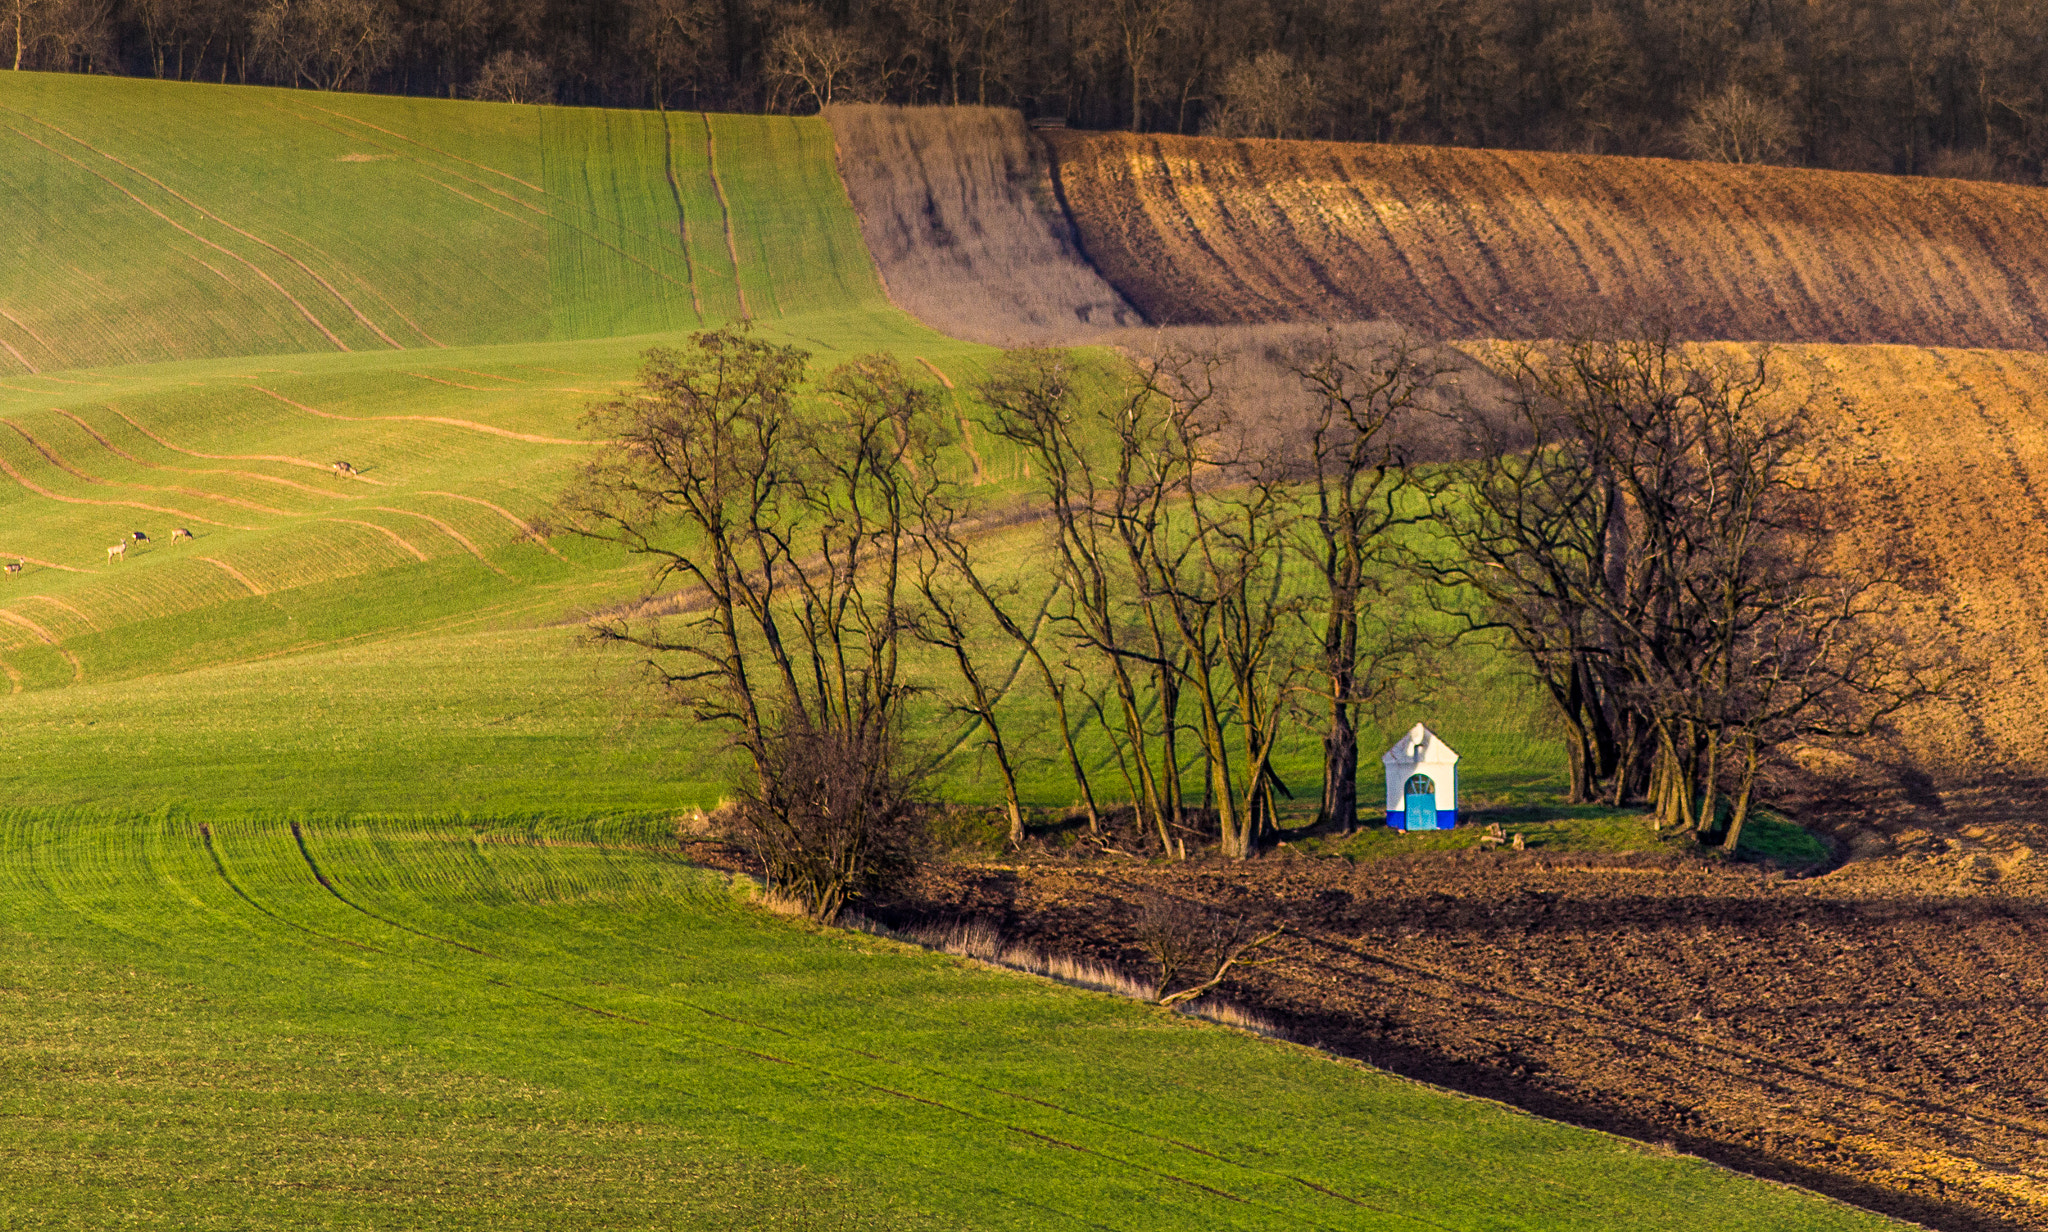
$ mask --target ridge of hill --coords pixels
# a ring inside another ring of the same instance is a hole
[[[13,251],[0,268],[0,375],[185,359],[326,351],[370,351],[603,337],[700,328],[744,316],[762,320],[886,305],[836,173],[830,131],[818,119],[558,108],[10,72],[0,82],[0,181]]]
[[[1044,133],[1066,201],[1090,258],[1150,321],[1187,324],[1390,318],[1430,336],[1462,338],[1564,336],[1620,315],[1666,315],[1684,338],[2041,349],[2048,344],[2048,188],[1615,156],[1067,131]]]

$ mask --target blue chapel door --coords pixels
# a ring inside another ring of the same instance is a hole
[[[1405,788],[1405,829],[1410,831],[1423,830],[1434,830],[1438,828],[1436,789],[1432,779],[1425,775],[1417,774],[1408,779]]]

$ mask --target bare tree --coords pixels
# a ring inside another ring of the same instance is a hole
[[[1900,709],[1941,692],[1954,674],[1916,659],[1883,621],[1885,600],[1896,583],[1885,570],[1861,571],[1837,562],[1825,497],[1806,447],[1812,401],[1788,395],[1773,377],[1768,347],[1737,354],[1688,348],[1655,331],[1650,336],[1525,346],[1511,353],[1513,430],[1476,432],[1474,454],[1437,493],[1437,511],[1463,559],[1434,567],[1484,600],[1474,627],[1502,628],[1550,693],[1570,734],[1574,798],[1587,798],[1593,780],[1610,773],[1615,803],[1642,785],[1661,823],[1703,833],[1717,826],[1727,781],[1736,779],[1729,845],[1739,841],[1761,767],[1786,746],[1802,740],[1867,734]]]
[[[561,503],[571,530],[655,561],[654,588],[683,583],[690,614],[676,633],[632,608],[592,621],[596,641],[640,648],[656,680],[703,721],[727,725],[749,766],[749,808],[741,838],[768,845],[757,850],[820,918],[830,918],[859,887],[866,837],[791,837],[895,816],[895,766],[873,766],[860,792],[832,806],[806,804],[801,781],[783,781],[801,755],[837,758],[895,756],[906,687],[899,665],[921,488],[936,476],[934,399],[886,356],[867,356],[835,369],[821,389],[827,409],[809,416],[795,410],[806,353],[753,339],[742,326],[695,334],[688,350],[650,350],[639,390],[592,410],[588,425],[608,442]]]
[[[766,53],[765,68],[779,109],[817,111],[836,102],[863,102],[881,93],[880,62],[874,51],[858,34],[833,27],[816,15],[806,14],[784,23],[770,40]]]
[[[399,48],[398,13],[389,0],[272,0],[255,15],[250,36],[254,57],[291,84],[332,91],[362,84],[392,61]]]
[[[1009,352],[977,391],[992,411],[991,429],[1024,451],[1049,520],[1055,569],[1062,583],[1056,620],[1064,636],[1098,658],[1114,696],[1116,716],[1103,726],[1132,774],[1135,802],[1167,851],[1174,850],[1173,830],[1180,820],[1179,769],[1173,740],[1177,728],[1179,668],[1170,633],[1146,586],[1147,537],[1156,532],[1169,490],[1148,469],[1164,454],[1157,401],[1141,383],[1127,382],[1108,391],[1086,390],[1071,356],[1059,351],[1026,350]],[[1155,732],[1160,762],[1152,760]]]
[[[1157,972],[1152,1000],[1159,1005],[1172,1006],[1194,1001],[1219,987],[1234,968],[1269,965],[1277,958],[1249,958],[1284,934],[1285,926],[1259,928],[1242,916],[1225,916],[1183,900],[1155,894],[1144,903],[1134,931],[1136,940],[1154,961]]]
[[[1113,23],[1129,79],[1130,129],[1134,132],[1141,130],[1146,80],[1160,39],[1183,18],[1185,0],[1109,0],[1109,17]]]
[[[1694,106],[1681,131],[1687,150],[1696,159],[1741,164],[1773,163],[1782,160],[1794,143],[1796,131],[1785,108],[1774,100],[1756,94],[1739,84],[1731,84],[1718,93],[1704,99]]]
[[[1357,713],[1379,702],[1394,683],[1396,665],[1406,662],[1421,642],[1415,628],[1395,609],[1400,597],[1389,594],[1394,532],[1424,520],[1427,509],[1411,479],[1406,454],[1393,437],[1398,425],[1428,412],[1450,368],[1407,339],[1372,348],[1342,345],[1334,332],[1293,348],[1286,362],[1311,399],[1304,452],[1309,516],[1302,519],[1299,550],[1322,584],[1318,705],[1323,709],[1323,790],[1318,822],[1350,832],[1357,824]]]
[[[549,103],[553,100],[554,89],[551,70],[545,61],[529,53],[521,51],[501,51],[486,61],[470,88],[470,96],[479,100],[523,104]]]
[[[651,87],[656,107],[665,107],[676,88],[700,68],[719,23],[719,14],[710,0],[633,0],[629,8],[630,38]]]
[[[1218,102],[1205,121],[1204,131],[1218,136],[1286,138],[1304,136],[1325,105],[1320,83],[1284,52],[1269,49],[1251,57],[1241,58],[1225,74]]]

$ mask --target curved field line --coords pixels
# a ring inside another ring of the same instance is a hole
[[[520,217],[442,182],[425,173],[415,172],[418,177],[472,203],[505,217],[522,226],[544,233],[546,229],[541,225]],[[542,210],[543,217],[548,216]]]
[[[705,131],[708,174],[720,206],[725,239],[733,269],[734,285],[742,319],[751,319],[753,315],[747,301],[744,289],[740,282],[740,265],[729,204],[716,164],[715,139],[708,113],[699,112]]]
[[[390,136],[433,152],[502,177],[545,196],[545,190],[526,181],[496,168],[457,155],[399,133],[339,112],[333,111],[308,103],[302,103],[311,109],[334,117]]]
[[[83,681],[82,665],[76,656],[62,645],[48,631],[38,624],[9,610],[0,610],[0,620],[5,620],[32,633],[66,659],[72,666],[75,681]]]
[[[333,466],[286,455],[213,455],[185,449],[172,445],[114,406],[108,403],[107,408],[152,441],[172,452],[208,460],[256,460],[295,465],[330,473]],[[354,479],[377,486],[389,486],[386,482],[355,475]],[[308,487],[307,491],[320,491]]]
[[[705,322],[703,307],[695,276],[694,259],[691,255],[688,218],[674,170],[674,135],[668,112],[664,108],[661,112],[664,141],[664,171],[676,211],[682,254],[690,284],[693,308],[701,326]]]
[[[295,401],[267,388],[252,384],[248,387],[304,412],[323,418],[348,422],[375,422],[400,421],[433,423],[463,428],[532,443],[563,445],[590,445],[604,443],[596,441],[583,441],[516,432],[472,421],[436,416],[401,415],[379,416],[350,416],[320,410]]]
[[[432,490],[421,493],[425,495],[435,495],[479,505],[496,513],[521,530],[526,538],[536,543],[556,559],[566,560],[532,525],[503,507],[483,499],[456,493]]]
[[[222,528],[251,531],[261,528],[224,523],[181,510],[129,501],[99,500],[66,496],[41,487],[20,474],[4,458],[0,458],[0,471],[33,493],[63,503],[107,507],[123,507],[173,515],[180,518]]]
[[[201,556],[196,559],[215,566],[223,571],[250,591],[253,596],[262,597],[268,593],[238,570],[217,558]]]
[[[351,271],[336,258],[317,246],[279,227],[279,233],[317,254],[350,277],[424,340],[436,348],[447,349],[447,345],[434,338],[393,303],[373,284]]]
[[[188,468],[167,466],[138,458],[113,443],[76,414],[57,408],[52,409],[72,420],[106,449],[127,461],[146,468],[187,474],[224,475],[272,483],[315,495],[338,500],[352,500],[360,498],[327,491],[286,479],[247,471],[219,468]]]
[[[332,517],[322,517],[318,520],[352,525],[371,529],[387,537],[418,560],[425,562],[430,559],[411,543],[389,528],[365,521]]]
[[[0,348],[3,348],[28,370],[30,375],[39,375],[39,369],[18,350],[4,339],[0,339]]]
[[[74,616],[89,628],[96,632],[101,631],[98,625],[80,609],[68,603],[50,596],[38,594],[24,597],[24,601],[31,600],[39,600],[50,604]]]
[[[15,431],[53,465],[84,482],[99,486],[113,486],[157,492],[168,492],[221,502],[276,516],[290,516],[288,511],[276,509],[238,498],[209,493],[198,490],[142,484],[116,482],[93,476],[77,469],[12,420],[0,419],[0,423]]]
[[[95,147],[54,124],[35,116],[25,116],[30,120],[61,135],[85,149],[147,181],[204,217],[274,252],[294,264],[344,306],[363,325],[395,349],[406,349],[366,315],[346,296],[330,282],[298,257],[213,213],[138,167]]]
[[[0,559],[11,557],[16,560],[28,564],[34,564],[43,568],[48,568],[77,573],[87,573],[92,571],[57,563],[24,556],[13,552],[0,551]]]
[[[949,376],[932,361],[921,355],[915,357],[919,363],[928,369],[944,388],[950,391],[955,388],[955,384]]]
[[[532,383],[518,378],[513,378],[472,370],[455,368],[448,370],[456,371],[486,379],[491,379],[516,384],[525,384]]]
[[[4,305],[0,305],[0,319],[4,319],[11,323],[32,339],[53,357],[61,359],[61,355],[38,333],[7,310]]]
[[[69,162],[106,183],[164,222],[197,241],[247,266],[290,303],[338,349],[345,352],[352,350],[330,328],[303,303],[282,286],[273,276],[249,259],[205,237],[174,220],[110,177],[96,171],[30,135],[10,126],[7,131],[46,150],[54,156]]]
[[[456,388],[480,392],[502,392],[502,389],[497,389],[467,385],[415,372],[408,372],[404,375]]]
[[[0,660],[0,672],[4,672],[11,684],[10,694],[20,694],[24,688],[23,679],[19,672],[4,660]]]
[[[447,522],[423,513],[391,507],[370,507],[374,510],[417,518],[429,522],[441,530],[494,572],[504,577],[510,577],[493,562],[469,539]]]

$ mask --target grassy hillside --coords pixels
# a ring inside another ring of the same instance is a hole
[[[2042,348],[2048,322],[2048,190],[1996,184],[1633,158],[1396,146],[1115,134],[1049,133],[1065,197],[1090,256],[1150,320],[1169,323],[1391,318],[1429,333],[1455,337],[1528,337],[1569,333],[1616,311],[1668,312],[1686,338]]]
[[[625,335],[690,328],[748,314],[760,319],[881,307],[880,288],[833,170],[829,130],[816,119],[546,108],[10,72],[0,83],[0,196],[8,204],[10,256],[0,268],[0,375],[154,361],[299,352],[413,349]]]
[[[0,1119],[0,1219],[16,1229],[128,1225],[192,1228],[502,1227],[544,1207],[549,1228],[1115,1228],[1881,1229],[1888,1221],[1618,1140],[1570,1129],[1096,993],[1061,988],[855,934],[821,932],[740,907],[724,879],[644,849],[653,836],[632,829],[221,824],[6,813],[0,828],[0,956],[4,956],[5,1117]]]

